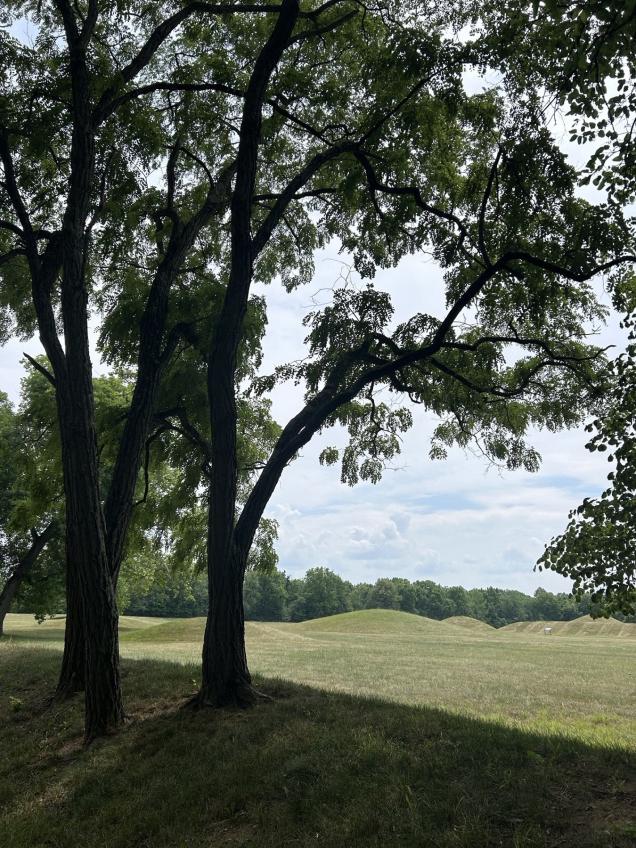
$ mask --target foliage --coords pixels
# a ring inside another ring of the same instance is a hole
[[[537,81],[567,111],[570,121],[570,142],[594,146],[581,181],[606,192],[611,204],[630,203],[636,195],[636,138],[633,120],[636,109],[636,67],[633,46],[636,35],[636,19],[633,2],[609,3],[602,0],[535,0],[531,3],[514,0],[504,7],[486,2],[475,3],[474,17],[484,19],[497,35],[492,41],[492,49],[499,57],[504,56],[508,67],[513,69],[519,87],[526,89],[529,79]]]
[[[498,32],[500,37],[491,39],[491,50],[506,66],[518,91],[525,88],[530,77],[546,90],[542,109],[548,113],[554,100],[569,114],[570,141],[593,149],[586,167],[579,179],[579,185],[591,184],[606,195],[609,209],[628,204],[636,195],[636,137],[634,133],[636,110],[636,66],[633,46],[636,38],[636,19],[634,2],[621,3],[539,0],[532,3],[514,2],[502,7],[492,3],[475,4],[474,23]],[[630,613],[636,611],[636,580],[633,526],[635,482],[631,470],[634,466],[634,421],[636,397],[634,393],[634,336],[632,330],[626,353],[612,363],[605,400],[587,429],[595,434],[587,446],[590,451],[610,451],[608,459],[617,465],[609,475],[610,485],[598,498],[587,497],[571,514],[565,533],[552,540],[538,564],[572,578],[577,592],[591,592],[597,613],[607,615],[616,612]],[[625,271],[610,282],[615,308],[626,317],[624,326],[633,328],[634,276]],[[634,217],[625,220],[625,232],[634,234]]]
[[[299,621],[349,611],[351,607],[348,597],[350,586],[336,574],[327,568],[317,567],[307,571],[304,579],[291,581],[289,589],[290,598],[289,603],[289,616],[292,621]]]
[[[573,579],[575,592],[590,592],[598,613],[607,616],[618,611],[627,615],[636,613],[636,458],[636,344],[635,319],[632,313],[624,323],[631,330],[626,352],[618,357],[613,364],[615,377],[606,415],[593,421],[587,428],[593,435],[586,447],[591,451],[605,453],[613,468],[608,475],[609,485],[598,498],[586,498],[570,515],[570,521],[563,534],[552,540],[539,561],[539,568],[546,567]]]
[[[251,571],[247,572],[244,587],[244,595],[245,615],[248,620],[261,621],[282,621],[286,616],[286,609],[288,598],[285,575],[277,571],[263,573],[259,571]]]
[[[15,411],[4,394],[0,392],[0,579],[2,583],[10,577],[19,562],[34,542],[32,534],[42,534],[50,524],[55,527],[53,536],[21,583],[19,600],[25,603],[29,611],[40,617],[63,608],[62,535],[60,531],[63,524],[59,459],[59,442],[54,422],[47,413],[48,398],[52,396],[49,384],[37,371],[32,371],[22,380],[22,393],[19,409]]]
[[[380,608],[399,610],[438,620],[454,616],[469,616],[497,627],[520,621],[549,620],[567,621],[582,615],[598,612],[598,605],[586,594],[576,599],[565,593],[555,594],[540,588],[531,596],[518,591],[492,588],[466,590],[461,587],[445,587],[429,580],[412,582],[404,578],[380,578],[373,584],[363,583],[353,584],[326,568],[309,569],[305,577],[292,579],[277,571],[248,571],[244,586],[245,618],[256,621],[300,621],[333,615],[348,611]],[[121,606],[126,614],[174,617],[206,615],[207,609],[207,585],[205,576],[193,572],[172,570],[164,563],[163,567],[155,567],[151,582],[135,583]]]
[[[452,3],[383,1],[368,7],[354,0],[283,0],[279,5],[112,2],[81,4],[11,0],[6,15],[27,15],[37,23],[34,44],[24,44],[4,30],[0,39],[5,87],[0,103],[2,327],[16,334],[39,330],[55,374],[65,459],[75,451],[77,424],[83,422],[83,454],[96,464],[86,304],[99,316],[100,349],[110,365],[132,374],[131,395],[102,513],[68,525],[70,575],[99,571],[80,585],[103,588],[90,607],[103,617],[98,629],[83,625],[86,638],[114,623],[109,577],[117,574],[144,449],[143,502],[151,506],[149,443],[176,457],[175,433],[197,448],[176,485],[181,495],[189,490],[190,508],[172,510],[171,475],[157,476],[162,503],[171,510],[183,556],[202,561],[200,540],[206,539],[213,611],[206,634],[204,682],[249,681],[248,669],[212,670],[214,662],[245,657],[240,645],[219,652],[211,642],[233,631],[241,639],[240,589],[256,535],[260,532],[265,567],[272,566],[274,527],[260,522],[281,474],[316,433],[339,424],[350,433],[343,455],[328,447],[323,462],[341,461],[343,482],[378,481],[413,419],[405,404],[419,404],[438,418],[429,455],[442,459],[450,446],[477,443],[490,463],[536,471],[540,457],[526,439],[531,428],[568,428],[602,407],[606,373],[604,352],[588,341],[588,326],[604,317],[589,281],[599,273],[618,269],[633,259],[633,238],[618,207],[586,203],[577,194],[579,175],[556,145],[542,110],[535,76],[513,92],[508,70],[487,39],[468,41],[459,36],[468,17]],[[307,315],[307,357],[257,377],[267,304],[252,288],[280,277],[287,289],[311,280],[316,248],[338,242],[361,278],[336,285],[331,301]],[[423,249],[443,271],[445,310],[440,316],[416,312],[397,323],[391,296],[375,283],[376,273]],[[339,583],[318,569],[290,605],[295,617],[348,601]],[[305,405],[279,430],[268,421],[265,394],[280,379],[294,379],[305,389]],[[239,433],[241,408],[250,406],[262,427],[252,462],[245,465]],[[463,84],[464,70],[489,66],[507,78],[497,89],[471,94]],[[88,480],[86,497],[67,501],[100,512],[96,467],[88,476],[65,474],[67,494]],[[79,539],[79,528],[105,526],[104,537]],[[235,693],[205,693],[204,702],[231,703]],[[430,608],[444,607],[436,592],[428,586]],[[205,535],[197,532],[204,509],[209,512]],[[173,544],[172,528],[167,521],[163,544]]]

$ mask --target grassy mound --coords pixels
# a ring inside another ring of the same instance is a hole
[[[501,627],[499,632],[510,632],[543,635],[545,627],[552,628],[552,635],[559,636],[567,636],[604,637],[626,639],[636,639],[636,624],[625,623],[612,619],[593,619],[589,616],[583,616],[570,621],[542,621],[518,622]]]
[[[477,632],[493,632],[495,629],[490,624],[468,616],[452,616],[443,620],[443,623],[461,627],[470,630]]]
[[[409,707],[261,679],[256,683],[273,698],[250,711],[180,710],[195,688],[191,670],[166,662],[124,662],[125,701],[130,720],[120,732],[86,749],[82,748],[82,697],[46,707],[42,700],[53,685],[59,659],[53,652],[15,645],[0,646],[0,747],[0,830],[3,848],[86,848],[177,847],[263,848],[323,846],[327,848],[406,848],[429,845],[445,848],[572,846],[579,848],[631,848],[636,830],[633,802],[635,756],[629,752],[589,745],[551,733],[532,733],[434,709]]]
[[[205,618],[200,616],[195,618],[173,619],[169,620],[161,619],[155,619],[158,623],[153,627],[140,628],[122,632],[121,642],[159,642],[164,643],[187,642],[202,642],[205,626]]]
[[[63,640],[65,628],[65,616],[60,616],[38,623],[34,616],[30,614],[14,614],[10,613],[6,616],[4,629],[7,636],[20,639],[51,640]],[[119,620],[119,627],[122,637],[126,634],[145,630],[154,627],[163,626],[166,620],[161,618],[134,616],[121,616]]]
[[[302,622],[295,626],[300,630],[305,631],[331,633],[397,635],[407,635],[434,631],[451,633],[455,628],[442,622],[413,614],[399,611],[382,609],[369,609],[319,618]]]
[[[543,634],[544,628],[548,627],[552,628],[554,634],[556,635],[565,623],[560,621],[521,621],[506,625],[498,629],[498,633],[513,633],[536,634]]]
[[[613,619],[593,619],[589,616],[584,616],[565,623],[564,624],[561,631],[562,635],[607,636],[614,638],[636,638],[636,624],[626,623]]]

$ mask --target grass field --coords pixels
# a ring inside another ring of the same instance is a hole
[[[553,636],[543,636],[544,623],[498,629],[461,617],[438,622],[403,613],[372,610],[295,624],[248,623],[248,656],[259,683],[274,699],[247,713],[193,713],[179,708],[197,687],[203,619],[173,620],[122,617],[121,635],[126,703],[133,721],[121,733],[84,751],[81,746],[81,702],[44,709],[42,696],[53,687],[65,623],[60,618],[38,625],[28,616],[9,616],[0,648],[0,746],[14,754],[0,768],[0,804],[6,807],[3,846],[222,846],[389,845],[479,848],[483,846],[634,846],[636,836],[636,626],[586,620],[553,624]]]

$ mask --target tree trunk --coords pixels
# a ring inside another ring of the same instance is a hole
[[[55,533],[55,525],[52,521],[39,536],[34,530],[31,531],[32,539],[32,544],[28,551],[21,557],[13,572],[7,581],[0,595],[0,638],[3,634],[4,621],[14,598],[22,582],[34,566],[40,554]]]
[[[59,409],[66,502],[66,542],[68,605],[69,616],[66,636],[70,638],[59,689],[67,694],[82,683],[81,660],[83,652],[83,681],[85,685],[85,734],[87,741],[109,732],[123,721],[124,715],[120,688],[117,608],[106,550],[104,519],[100,497],[97,449],[94,427],[90,363],[79,362],[73,370],[78,376],[67,389],[72,397],[72,402]],[[69,408],[73,411],[69,417],[66,412]]]
[[[198,703],[203,706],[222,707],[230,706],[247,707],[254,703],[256,693],[252,687],[245,648],[243,593],[243,582],[244,570],[234,558],[222,562],[209,564],[209,609],[203,647],[202,682]]]
[[[55,696],[62,698],[67,698],[84,689],[85,685],[85,656],[80,605],[80,595],[76,577],[67,566],[66,579],[66,617],[64,650],[61,669]]]
[[[235,382],[237,357],[253,274],[254,246],[251,234],[252,210],[264,97],[271,76],[288,43],[299,14],[299,0],[282,0],[276,23],[255,62],[246,91],[241,122],[236,163],[236,179],[231,202],[231,268],[223,305],[215,330],[207,364],[207,385],[212,443],[212,466],[208,518],[208,582],[209,606],[203,650],[202,685],[198,703],[214,706],[249,706],[255,698],[247,665],[244,637],[243,580],[251,539],[240,545],[236,544],[235,530],[237,491],[237,411]]]

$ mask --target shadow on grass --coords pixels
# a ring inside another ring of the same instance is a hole
[[[275,699],[247,712],[190,711],[179,708],[195,689],[198,670],[166,662],[124,660],[125,699],[132,719],[121,732],[84,750],[81,745],[81,699],[42,710],[43,699],[54,683],[60,656],[44,650],[15,645],[0,654],[0,831],[4,848],[64,847],[145,848],[168,846],[333,846],[439,846],[443,848],[494,846],[633,846],[636,828],[633,812],[636,758],[628,752],[593,748],[559,737],[545,737],[447,713],[334,694],[272,680],[257,681]]]

